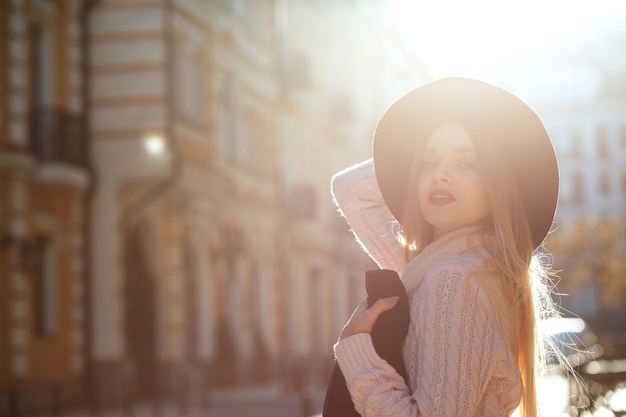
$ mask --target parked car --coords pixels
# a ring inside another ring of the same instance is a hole
[[[591,327],[582,318],[568,317],[561,317],[559,318],[551,318],[543,321],[540,326],[541,331],[544,336],[548,337],[552,345],[549,354],[549,362],[555,365],[559,365],[565,368],[571,367],[578,371],[583,365],[592,360],[599,358],[603,353],[603,348],[598,342],[598,337]]]

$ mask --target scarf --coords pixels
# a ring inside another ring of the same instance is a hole
[[[450,256],[462,254],[477,248],[483,246],[480,230],[480,226],[468,226],[456,230],[443,235],[428,245],[418,254],[407,263],[402,274],[402,280],[407,291],[409,299],[414,295],[421,285],[428,272],[441,261]]]

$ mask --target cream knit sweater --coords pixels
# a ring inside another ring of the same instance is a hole
[[[486,254],[484,250],[480,249],[446,258],[430,271],[409,301],[411,322],[403,349],[403,357],[409,376],[409,387],[391,366],[376,354],[369,334],[358,334],[342,340],[334,346],[335,355],[345,378],[356,409],[364,417],[394,416],[457,417],[499,417],[511,415],[521,400],[522,384],[515,358],[511,351],[509,330],[489,301],[489,296],[481,284],[479,270]],[[336,203],[347,220],[360,244],[381,268],[396,270],[402,276],[405,264],[402,249],[393,234],[394,219],[384,203],[376,182],[372,159],[336,174],[332,182],[332,190]]]

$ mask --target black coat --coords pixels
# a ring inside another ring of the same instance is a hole
[[[379,299],[394,296],[400,297],[396,305],[391,309],[383,313],[375,324],[371,333],[374,346],[379,356],[387,361],[408,382],[407,375],[402,355],[402,346],[407,333],[410,320],[409,313],[408,298],[405,288],[396,272],[389,270],[373,270],[366,272],[366,288],[368,296],[367,301],[369,308]],[[337,363],[335,362],[327,389],[323,411],[323,417],[357,417],[361,416],[355,410],[347,388],[345,379]]]

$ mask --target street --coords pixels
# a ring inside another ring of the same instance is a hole
[[[68,412],[63,413],[63,417],[321,417],[326,387],[317,387],[307,399],[296,393],[285,393],[282,387],[275,385],[267,386],[213,391],[204,403],[191,403],[183,407],[177,404],[163,403],[157,405],[144,403],[121,409],[100,410],[97,414],[84,411]],[[553,417],[569,417],[568,408],[568,390],[567,383],[560,375],[542,379],[539,384],[539,394],[538,398],[542,415]],[[598,404],[589,412],[582,412],[580,416],[591,417],[613,417],[626,410],[626,384],[606,398],[606,403]]]

